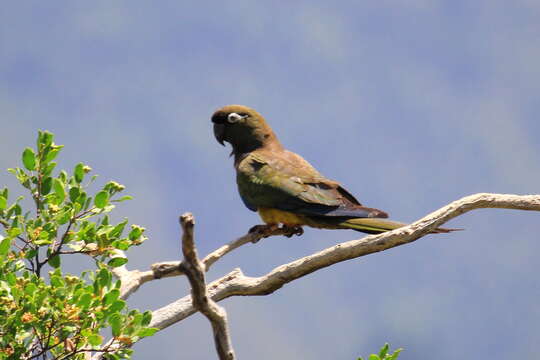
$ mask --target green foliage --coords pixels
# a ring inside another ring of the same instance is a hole
[[[8,169],[29,192],[35,207],[34,211],[23,210],[21,203],[22,197],[10,200],[8,188],[0,190],[0,360],[40,358],[45,359],[85,359],[85,352],[106,352],[109,359],[129,359],[132,349],[114,347],[102,336],[110,329],[112,345],[129,345],[144,337],[153,335],[157,329],[148,328],[152,313],[128,309],[124,300],[120,298],[120,281],[114,281],[111,270],[128,262],[122,252],[145,241],[143,226],[131,225],[130,231],[126,231],[127,219],[111,225],[108,214],[115,208],[114,203],[127,200],[130,196],[116,197],[124,190],[124,186],[113,181],[108,182],[94,195],[88,190],[95,176],[85,183],[85,176],[93,169],[82,163],[77,164],[71,175],[65,171],[54,172],[56,158],[63,146],[54,144],[53,133],[39,131],[36,149],[26,148],[22,155],[23,168]],[[64,273],[61,266],[63,257],[75,254],[89,256],[95,260],[96,268],[77,276]],[[44,269],[48,269],[48,275],[43,277]]]
[[[372,354],[365,360],[393,360],[397,359],[399,355],[402,350],[401,348],[397,349],[390,353],[389,350],[389,345],[387,342],[381,349],[378,354]],[[359,356],[358,360],[364,360],[364,358],[360,357]]]

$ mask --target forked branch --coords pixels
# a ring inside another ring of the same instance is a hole
[[[166,261],[153,264],[150,270],[144,271],[134,270],[130,271],[124,266],[113,269],[113,273],[122,280],[121,299],[127,299],[133,293],[138,290],[140,286],[150,281],[168,277],[184,275],[182,268],[179,261]],[[264,233],[260,232],[250,232],[220,247],[205,257],[202,261],[203,267],[206,273],[214,263],[230,252],[246,244],[252,243],[256,243],[265,237],[283,235],[288,233],[286,229],[279,228],[269,232]]]
[[[212,326],[216,349],[221,360],[233,360],[235,357],[230,337],[226,311],[215,302],[209,298],[205,279],[205,267],[198,257],[193,237],[194,223],[194,219],[192,213],[185,213],[180,218],[180,223],[183,229],[182,244],[182,251],[185,259],[178,265],[188,278],[192,288],[191,293],[192,302],[195,309],[199,311],[208,318]]]

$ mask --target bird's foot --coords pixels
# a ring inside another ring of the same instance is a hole
[[[256,225],[249,229],[248,233],[253,234],[251,233],[256,233],[261,236],[257,238],[252,241],[254,243],[258,242],[261,238],[265,238],[271,236],[273,232],[279,228],[280,227],[276,224],[269,224],[265,225]]]
[[[276,230],[280,230],[284,236],[289,238],[295,235],[299,236],[303,235],[304,231],[301,226],[292,226],[282,225],[281,227],[277,224],[268,224],[264,225],[256,225],[249,229],[249,233],[253,235],[255,233],[260,236],[251,241],[254,243],[258,242],[261,238],[265,238],[275,234]]]
[[[280,228],[284,231],[284,235],[289,238],[290,238],[295,235],[298,236],[299,236],[303,235],[304,231],[302,227],[300,226],[290,226],[284,225]]]

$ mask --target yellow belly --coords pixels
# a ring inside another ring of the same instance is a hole
[[[306,220],[307,220],[303,215],[299,215],[289,212],[271,208],[265,208],[261,207],[257,209],[262,220],[267,224],[283,224],[289,226],[298,226],[307,225]]]

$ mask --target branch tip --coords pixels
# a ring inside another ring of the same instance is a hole
[[[188,212],[186,212],[179,217],[179,221],[182,227],[184,228],[189,227],[193,227],[195,223],[194,217],[192,213]]]

